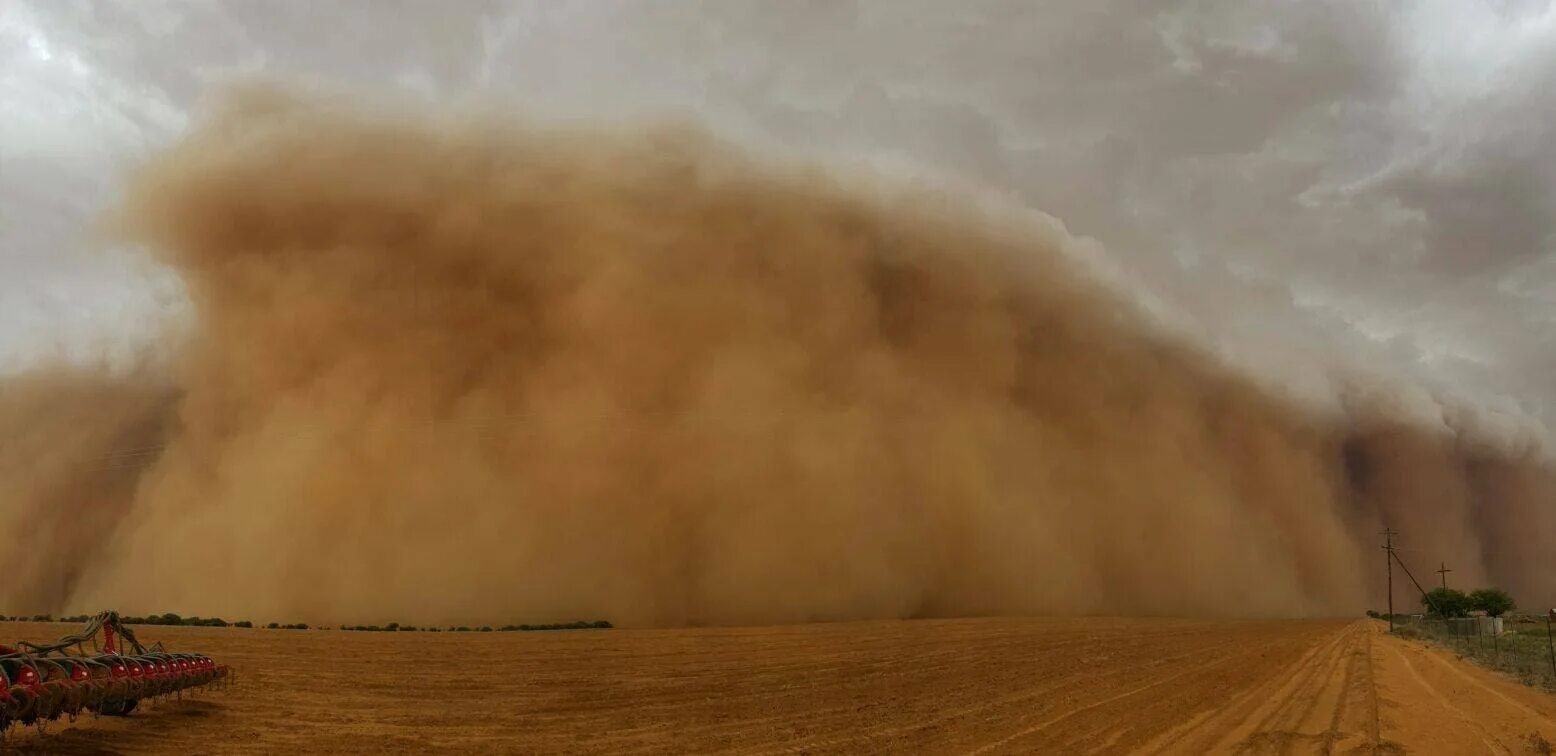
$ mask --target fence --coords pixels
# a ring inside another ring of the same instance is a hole
[[[1529,685],[1556,691],[1556,643],[1548,616],[1521,616],[1512,618],[1471,618],[1444,620],[1418,617],[1396,618],[1395,623],[1401,635],[1427,638],[1453,649],[1462,657],[1471,659],[1485,667],[1509,673]]]
[[[1448,619],[1446,630],[1449,634],[1457,636],[1492,636],[1501,635],[1505,630],[1503,617],[1466,617]]]

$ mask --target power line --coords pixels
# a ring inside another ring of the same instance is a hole
[[[1387,549],[1390,557],[1399,563],[1402,569],[1421,594],[1424,603],[1441,617],[1451,633],[1451,623],[1447,614],[1435,602],[1430,595],[1414,577],[1405,564],[1390,545]]]

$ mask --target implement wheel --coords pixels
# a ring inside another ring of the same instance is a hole
[[[98,711],[101,715],[108,716],[126,716],[134,710],[138,703],[138,699],[130,699],[126,700],[118,700],[110,702],[106,702],[100,707]]]

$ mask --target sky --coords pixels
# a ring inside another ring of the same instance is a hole
[[[1384,374],[1415,389],[1434,416],[1446,396],[1490,411],[1481,415],[1548,429],[1556,425],[1556,27],[1553,4],[1518,0],[1378,2],[1064,0],[1052,2],[800,1],[790,2],[283,2],[0,0],[0,369],[16,369],[61,352],[80,358],[129,353],[183,306],[178,281],[131,250],[101,249],[93,225],[114,200],[125,171],[175,140],[212,87],[254,75],[396,97],[436,110],[493,106],[550,117],[688,120],[738,141],[819,159],[868,161],[1051,215],[1097,243],[1095,265],[1166,324],[1302,397],[1325,397],[1349,373]]]

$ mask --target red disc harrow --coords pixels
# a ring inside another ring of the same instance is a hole
[[[229,681],[229,669],[204,655],[166,652],[159,642],[148,649],[139,642],[114,611],[97,614],[80,632],[49,644],[19,643],[13,647],[0,645],[0,733],[14,724],[38,725],[64,717],[74,720],[82,712],[115,716],[127,715],[142,700],[158,698]]]

